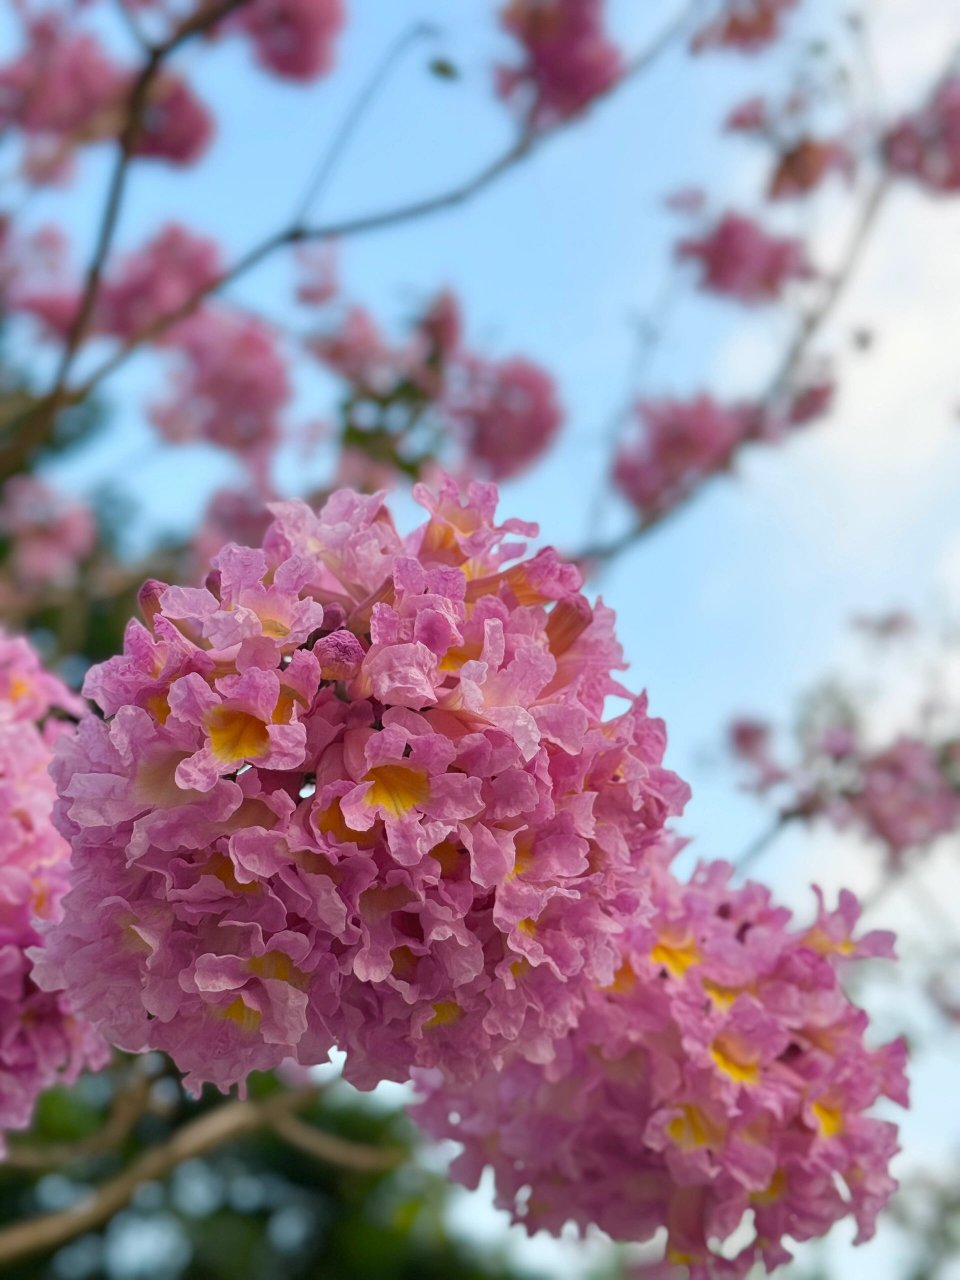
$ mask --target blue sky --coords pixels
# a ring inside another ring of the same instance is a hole
[[[786,446],[747,458],[736,477],[715,482],[684,512],[616,562],[596,585],[618,614],[634,688],[645,686],[671,733],[670,761],[695,787],[687,822],[697,856],[733,856],[764,826],[764,815],[736,789],[718,751],[724,722],[744,710],[788,719],[797,693],[836,667],[859,662],[847,640],[849,617],[898,605],[931,610],[960,590],[960,428],[955,421],[960,202],[934,202],[904,190],[887,207],[849,297],[830,326],[825,345],[845,344],[852,327],[868,322],[878,333],[874,351],[849,365],[837,415]],[[508,513],[540,520],[545,540],[574,550],[594,533],[598,494],[604,528],[613,533],[629,516],[604,489],[608,423],[631,389],[636,323],[662,296],[676,223],[660,206],[663,193],[694,182],[716,193],[721,206],[757,207],[764,169],[743,144],[717,141],[717,126],[731,102],[777,84],[817,13],[839,13],[839,0],[814,0],[780,52],[767,59],[712,58],[692,67],[678,51],[468,206],[459,211],[343,245],[340,262],[346,291],[387,320],[402,320],[418,300],[447,285],[462,295],[471,344],[496,355],[529,354],[555,372],[569,415],[562,440],[545,464],[503,491]],[[130,248],[172,216],[218,236],[232,257],[285,219],[348,105],[396,35],[426,15],[443,27],[440,39],[409,54],[366,119],[323,202],[324,216],[351,214],[426,194],[468,175],[508,144],[511,120],[490,93],[490,64],[509,50],[496,31],[487,0],[353,0],[335,74],[310,88],[288,87],[256,73],[238,40],[186,53],[182,63],[220,115],[221,129],[209,159],[186,175],[146,165],[133,178],[117,243]],[[149,357],[134,361],[112,385],[113,425],[86,459],[60,466],[62,482],[88,491],[119,472],[144,504],[149,529],[183,526],[231,467],[203,448],[175,454],[153,444],[141,410],[145,396],[163,389],[162,367]],[[677,302],[642,388],[652,392],[682,392],[706,386],[743,395],[761,388],[790,329],[777,314],[757,316],[685,296]],[[938,64],[960,14],[955,0],[876,0],[871,9],[882,92],[887,106],[907,105]],[[851,843],[825,838],[786,841],[762,865],[803,906],[809,879],[869,887],[873,867]],[[86,157],[78,188],[37,202],[30,217],[63,219],[75,236],[81,261],[96,223],[108,156]],[[276,258],[242,283],[231,296],[279,318],[290,308],[290,261]],[[613,15],[628,48],[638,49],[678,8],[667,0],[616,0]],[[943,1055],[917,1077],[922,1101],[913,1133],[925,1149],[951,1074]],[[816,257],[835,262],[850,209],[844,192],[834,191],[816,217]],[[323,416],[330,386],[311,373],[302,377],[298,413]],[[456,83],[440,82],[423,71],[433,51],[450,58],[462,72]],[[280,474],[291,493],[303,482],[304,469],[291,455]],[[864,1275],[893,1276],[876,1252],[858,1264]],[[811,215],[788,209],[780,223],[799,228]],[[327,459],[319,455],[306,470],[320,480]]]

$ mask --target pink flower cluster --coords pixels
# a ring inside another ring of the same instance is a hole
[[[434,1138],[458,1140],[464,1149],[451,1168],[455,1178],[474,1187],[485,1165],[493,1165],[499,1204],[531,1231],[596,1224],[618,1239],[647,1240],[666,1224],[666,1263],[686,1268],[692,1280],[742,1280],[757,1262],[770,1271],[791,1258],[786,1240],[814,1239],[848,1214],[856,1220],[858,1243],[873,1235],[876,1216],[895,1187],[887,1166],[896,1149],[896,1127],[866,1114],[881,1096],[907,1105],[903,1041],[869,1049],[865,1042],[866,1018],[844,995],[839,975],[851,958],[892,955],[892,935],[877,932],[854,938],[859,909],[852,895],[844,893],[835,912],[821,907],[812,928],[789,928],[789,916],[758,884],[732,885],[729,865],[702,865],[687,886],[672,878],[662,855],[650,905],[618,940],[621,961],[611,984],[591,990],[578,1022],[546,1065],[517,1060],[469,1085],[418,1072],[423,1100],[413,1113]]]
[[[769,725],[744,718],[731,725],[730,745],[734,755],[750,769],[752,789],[763,793],[779,787],[786,793],[780,810],[795,816],[824,817],[840,829],[854,827],[883,846],[890,863],[899,863],[910,850],[925,848],[942,836],[960,829],[960,748],[955,741],[934,744],[914,735],[902,734],[882,748],[865,747],[852,727],[835,718],[805,743],[802,759],[792,768],[775,758]]]
[[[748,304],[767,302],[777,299],[790,281],[808,279],[814,274],[802,241],[794,237],[781,237],[769,234],[753,219],[733,213],[726,213],[712,230],[701,238],[686,238],[677,244],[678,259],[695,261],[701,266],[700,289],[733,298]]]
[[[236,14],[236,25],[252,39],[258,62],[265,68],[284,78],[300,81],[310,81],[327,72],[333,64],[333,45],[345,21],[345,12],[342,0],[254,0]]]
[[[54,677],[44,671],[28,642],[0,634],[0,849],[0,1066],[0,1129],[24,1128],[29,1125],[37,1095],[54,1083],[73,1080],[84,1067],[98,1068],[106,1063],[107,1048],[91,1027],[75,1016],[73,1004],[60,990],[42,991],[34,982],[31,957],[44,944],[40,930],[57,918],[67,882],[69,847],[51,823],[55,789],[47,770],[54,738],[68,735],[72,721],[54,719],[52,713],[80,714],[83,705]]]
[[[5,483],[0,494],[0,532],[11,541],[10,562],[15,576],[26,586],[48,585],[68,586],[75,580],[78,566],[92,551],[96,543],[97,530],[92,511],[85,503],[68,498],[34,476],[23,474],[14,476]]]
[[[577,114],[614,84],[624,69],[623,53],[604,31],[603,0],[511,0],[500,13],[501,26],[523,46],[524,62],[497,67],[497,92],[502,98],[517,105],[531,125],[544,126]]]
[[[203,588],[183,589],[147,582],[140,596],[147,625],[130,624],[123,655],[91,670],[85,688],[106,718],[88,717],[55,757],[59,827],[73,844],[73,886],[42,966],[43,981],[55,986],[67,976],[79,1008],[122,1048],[170,1052],[195,1088],[207,1079],[224,1088],[288,1057],[312,1065],[335,1043],[347,1051],[347,1076],[362,1086],[409,1076],[413,1066],[438,1067],[465,1081],[511,1054],[546,1063],[580,1017],[589,990],[611,984],[619,962],[618,935],[648,900],[645,852],[686,799],[687,787],[661,765],[666,735],[640,698],[605,720],[605,698],[625,692],[611,673],[622,665],[609,610],[579,594],[579,574],[549,549],[524,559],[521,538],[536,530],[517,521],[494,523],[496,492],[474,484],[463,498],[448,480],[437,493],[415,490],[430,518],[405,539],[397,533],[380,496],[336,492],[318,514],[301,502],[278,503],[261,548],[223,547]]]
[[[469,354],[462,358],[451,391],[443,408],[444,415],[461,438],[470,461],[495,480],[504,479],[526,468],[540,457],[553,442],[563,419],[553,380],[543,368],[522,357],[493,361]]]
[[[520,472],[537,460],[552,444],[564,418],[553,380],[544,369],[522,356],[495,360],[476,354],[463,346],[460,304],[451,292],[442,290],[416,320],[406,341],[391,344],[367,310],[353,304],[343,308],[335,323],[310,339],[310,349],[323,363],[350,384],[355,429],[346,461],[352,466],[362,465],[349,481],[359,484],[363,474],[386,481],[399,464],[416,470],[414,443],[423,437],[416,431],[426,407],[432,410],[428,421],[435,429],[427,456],[449,454],[451,444],[464,455],[464,472],[500,482]],[[329,302],[333,288],[326,264],[319,263],[320,276],[307,280],[310,301],[317,297]],[[396,423],[392,415],[405,412],[413,428],[408,449],[404,422]]]
[[[93,33],[73,28],[60,14],[48,13],[30,19],[25,26],[23,52],[0,66],[0,127],[19,130],[25,138],[24,177],[35,182],[59,181],[68,175],[71,153],[79,146],[115,137],[125,122],[127,100],[133,80],[129,70],[116,64]],[[212,134],[212,120],[202,102],[176,73],[164,72],[155,79],[134,153],[179,164],[190,164],[202,154]]]
[[[940,85],[930,102],[920,111],[906,118],[889,132],[884,141],[884,154],[887,166],[893,173],[912,177],[929,190],[941,193],[960,192],[960,76],[955,75]]]
[[[286,363],[279,352],[274,331],[258,317],[222,308],[205,307],[178,324],[165,343],[180,357],[167,397],[151,406],[150,419],[169,441],[205,440],[236,452],[248,460],[258,475],[266,473],[271,453],[282,431],[281,414],[292,393]]]
[[[656,518],[684,499],[706,478],[728,468],[738,447],[758,434],[760,416],[754,408],[740,404],[725,407],[706,394],[690,400],[642,400],[635,405],[635,432],[620,448],[614,461],[613,480],[625,497],[647,518]]]
[[[695,53],[714,48],[729,48],[748,53],[760,52],[781,36],[783,18],[787,11],[796,5],[797,0],[722,0],[722,11],[713,21],[695,35],[691,47]]]
[[[960,828],[960,781],[949,773],[950,755],[915,737],[901,736],[885,749],[865,755],[857,761],[859,777],[851,793],[845,793],[833,808],[834,817],[841,822],[852,820],[884,845],[893,861],[900,860],[909,849],[926,847],[941,836]]]

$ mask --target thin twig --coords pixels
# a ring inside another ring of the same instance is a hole
[[[282,1114],[273,1120],[270,1127],[284,1141],[313,1158],[342,1167],[362,1172],[387,1171],[397,1166],[405,1156],[403,1149],[381,1148],[360,1144],[319,1129],[291,1114]]]
[[[734,869],[741,874],[759,859],[777,840],[789,824],[801,816],[803,811],[798,808],[780,811],[773,822],[753,840],[733,862]]]
[[[302,198],[292,220],[294,225],[303,225],[311,211],[315,209],[318,198],[328,184],[358,127],[385,84],[390,74],[410,47],[421,40],[434,38],[440,33],[437,27],[427,23],[418,23],[403,33],[391,45],[347,113],[335,134],[328,151],[321,159],[307,184]]]
[[[797,332],[787,349],[768,386],[758,403],[774,410],[790,387],[796,373],[806,356],[813,340],[833,313],[852,280],[890,185],[889,179],[884,174],[873,183],[862,205],[849,240],[842,264],[833,277],[819,304],[802,319]],[[580,561],[595,565],[607,563],[634,544],[653,528],[662,524],[665,518],[681,508],[703,485],[697,485],[687,496],[672,506],[644,516],[612,540],[589,546],[575,557]]]

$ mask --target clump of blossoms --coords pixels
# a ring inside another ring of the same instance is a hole
[[[536,528],[515,520],[495,524],[496,489],[476,483],[463,495],[447,480],[437,492],[414,490],[429,519],[406,538],[399,536],[380,496],[337,492],[317,514],[301,502],[278,503],[260,548],[223,547],[201,589],[147,583],[140,594],[146,623],[130,624],[123,654],[90,671],[85,688],[105,718],[87,717],[54,760],[60,829],[73,845],[72,887],[43,962],[44,981],[56,985],[67,973],[77,1005],[112,1041],[131,1052],[162,1048],[185,1070],[191,1088],[209,1080],[224,1088],[289,1057],[316,1064],[335,1043],[347,1052],[346,1075],[361,1086],[408,1077],[415,1066],[438,1068],[464,1081],[517,1055],[543,1065],[580,1019],[591,991],[615,981],[626,923],[647,911],[650,875],[644,853],[686,801],[687,787],[661,765],[666,735],[640,698],[604,719],[606,696],[626,694],[612,673],[622,666],[610,610],[581,596],[579,573],[548,548],[528,557],[520,541]]]
[[[730,467],[735,453],[742,444],[756,436],[763,417],[753,406],[741,404],[723,405],[708,395],[699,395],[689,400],[640,400],[634,407],[633,430],[620,447],[614,461],[613,478],[615,485],[645,518],[656,518],[680,502],[708,477]]]
[[[784,19],[789,10],[795,7],[797,0],[722,0],[721,11],[713,21],[696,34],[692,42],[692,50],[696,53],[713,48],[728,48],[751,54],[761,51],[781,36]]]
[[[749,305],[776,300],[789,282],[811,278],[814,273],[802,242],[796,238],[771,235],[752,219],[735,213],[726,213],[708,233],[699,238],[686,238],[678,243],[676,251],[678,259],[697,262],[701,270],[699,286],[703,291],[730,297]]]
[[[791,1258],[784,1237],[800,1241],[820,1236],[847,1214],[856,1219],[858,1243],[871,1237],[877,1214],[896,1187],[887,1166],[896,1149],[896,1126],[866,1114],[881,1096],[907,1105],[903,1041],[870,1049],[865,1042],[866,1016],[846,999],[839,974],[855,958],[892,955],[892,935],[876,932],[854,937],[859,910],[853,895],[843,893],[836,911],[821,907],[812,928],[790,927],[790,917],[758,884],[733,885],[728,864],[702,865],[686,886],[669,875],[669,849],[662,856],[650,906],[619,939],[620,965],[612,983],[591,991],[578,1023],[547,1065],[517,1060],[467,1087],[425,1072],[418,1078],[423,1099],[414,1114],[435,1138],[456,1138],[465,1148],[453,1164],[453,1176],[474,1187],[485,1165],[494,1169],[499,1204],[531,1231],[596,1224],[616,1238],[642,1242],[667,1226],[666,1263],[687,1267],[692,1280],[744,1278],[756,1262],[772,1270]],[[742,1237],[752,1213],[752,1237]]]
[[[943,82],[923,109],[905,118],[890,131],[884,140],[884,155],[888,168],[898,175],[909,176],[931,191],[946,194],[960,191],[960,76],[954,75]]]
[[[770,726],[744,718],[730,727],[731,752],[750,770],[750,788],[762,793],[779,788],[781,812],[810,819],[822,816],[842,831],[852,827],[884,848],[888,864],[895,867],[913,850],[924,848],[960,827],[960,745],[956,738],[929,742],[914,734],[901,734],[879,748],[865,744],[851,725],[834,718],[802,744],[803,756],[794,766],[785,766],[772,754]],[[879,624],[897,625],[899,615],[893,614]]]
[[[43,991],[35,984],[31,956],[43,947],[42,930],[58,918],[61,898],[66,889],[69,847],[51,823],[56,790],[47,770],[54,740],[69,735],[74,722],[55,718],[54,713],[80,714],[83,705],[55,678],[45,671],[27,641],[0,635],[0,929],[0,1130],[28,1127],[38,1094],[54,1083],[73,1080],[84,1067],[99,1068],[107,1059],[107,1048],[94,1029],[76,1016],[72,1001],[60,991]]]
[[[549,125],[580,112],[615,83],[625,69],[622,52],[604,30],[604,0],[513,0],[500,11],[500,23],[523,46],[523,62],[497,67],[497,91],[501,97],[517,105],[532,126]]]

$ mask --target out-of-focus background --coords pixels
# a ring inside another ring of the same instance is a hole
[[[960,202],[907,181],[893,183],[851,264],[849,244],[876,173],[876,130],[919,109],[946,71],[960,28],[957,0],[801,0],[784,13],[781,37],[754,53],[725,47],[691,57],[690,36],[711,14],[695,15],[646,70],[549,135],[497,181],[458,205],[335,244],[336,289],[396,343],[442,289],[460,299],[466,343],[492,361],[520,355],[550,371],[563,412],[562,427],[544,454],[501,484],[505,511],[540,522],[542,539],[573,555],[625,539],[621,551],[589,560],[589,587],[616,610],[632,687],[645,687],[669,730],[668,764],[692,784],[683,859],[741,857],[767,830],[776,809],[749,789],[727,746],[728,725],[745,715],[773,723],[784,758],[796,753],[793,727],[825,705],[856,704],[877,744],[922,725],[932,689],[948,725],[957,688],[952,629],[960,587],[960,390],[955,349],[960,291]],[[217,241],[228,264],[286,221],[358,99],[366,104],[309,213],[313,222],[334,223],[454,187],[510,148],[518,120],[493,91],[493,68],[515,54],[494,3],[351,0],[330,73],[304,84],[262,74],[241,39],[191,42],[176,63],[212,110],[217,132],[201,162],[189,167],[133,166],[112,253],[133,252],[170,221]],[[264,1138],[182,1165],[167,1183],[147,1182],[109,1226],[8,1274],[63,1278],[201,1277],[614,1276],[621,1264],[607,1241],[529,1239],[492,1206],[492,1189],[447,1191],[443,1151],[423,1149],[396,1175],[331,1170]],[[638,513],[610,477],[636,399],[756,400],[775,377],[810,302],[790,293],[775,306],[744,307],[697,289],[673,246],[735,208],[804,243],[827,282],[852,269],[806,353],[831,359],[836,388],[829,414],[773,444],[748,446],[640,537],[629,537]],[[943,1005],[926,996],[960,921],[955,831],[922,851],[871,908],[870,923],[899,930],[904,964],[896,975],[869,972],[858,990],[886,1037],[906,1030],[915,1046],[897,1175],[914,1188],[911,1212],[890,1212],[872,1244],[851,1251],[851,1228],[801,1252],[791,1275],[883,1279],[960,1274],[960,1217],[948,1203],[960,1132],[955,1096],[957,1038]],[[156,345],[137,351],[95,389],[89,436],[26,460],[31,474],[94,511],[124,583],[156,554],[177,561],[222,488],[248,488],[245,458],[202,439],[173,445],[151,425],[149,410],[171,390],[175,355]],[[271,455],[270,487],[277,495],[319,494],[342,469],[343,376],[304,351],[304,339],[332,323],[321,309],[294,301],[299,259],[285,249],[228,286],[229,304],[274,326],[294,388],[281,413],[287,434]],[[825,820],[787,823],[750,867],[802,915],[812,910],[811,882],[832,894],[846,884],[870,902],[889,872],[874,840]],[[78,148],[70,181],[24,187],[17,179],[16,140],[8,129],[0,209],[23,236],[54,223],[67,239],[74,286],[94,250],[115,155],[107,144]],[[817,135],[843,138],[855,158],[802,200],[765,201],[775,143],[721,130],[732,108],[749,98],[784,99],[800,85]],[[23,602],[30,580],[3,588],[11,610],[73,677],[115,643],[130,593],[94,607],[92,643],[74,613],[68,574],[35,612]],[[413,1141],[396,1111],[404,1092],[385,1086],[370,1099],[334,1083],[320,1109],[322,1122],[360,1139]],[[0,1173],[4,1217],[73,1204],[102,1167],[93,1157],[76,1167]],[[3,370],[38,394],[56,378],[59,350],[32,310],[10,305],[3,324]],[[37,1133],[62,1142],[92,1133],[110,1102],[104,1076],[44,1100]],[[684,8],[667,0],[610,0],[606,25],[627,53],[646,49]],[[120,58],[138,56],[120,5],[94,4],[81,19]],[[125,1159],[166,1130],[184,1105],[160,1071],[156,1111],[126,1140]],[[0,12],[0,63],[13,62],[24,35],[19,5]],[[78,350],[70,378],[80,384],[112,349],[97,337]],[[912,626],[886,642],[853,623],[906,612]],[[664,197],[691,187],[705,192],[704,208],[678,212]],[[419,23],[432,24],[377,76],[386,52]],[[157,11],[129,3],[134,22],[151,31]],[[395,504],[401,524],[415,518],[401,485]]]

